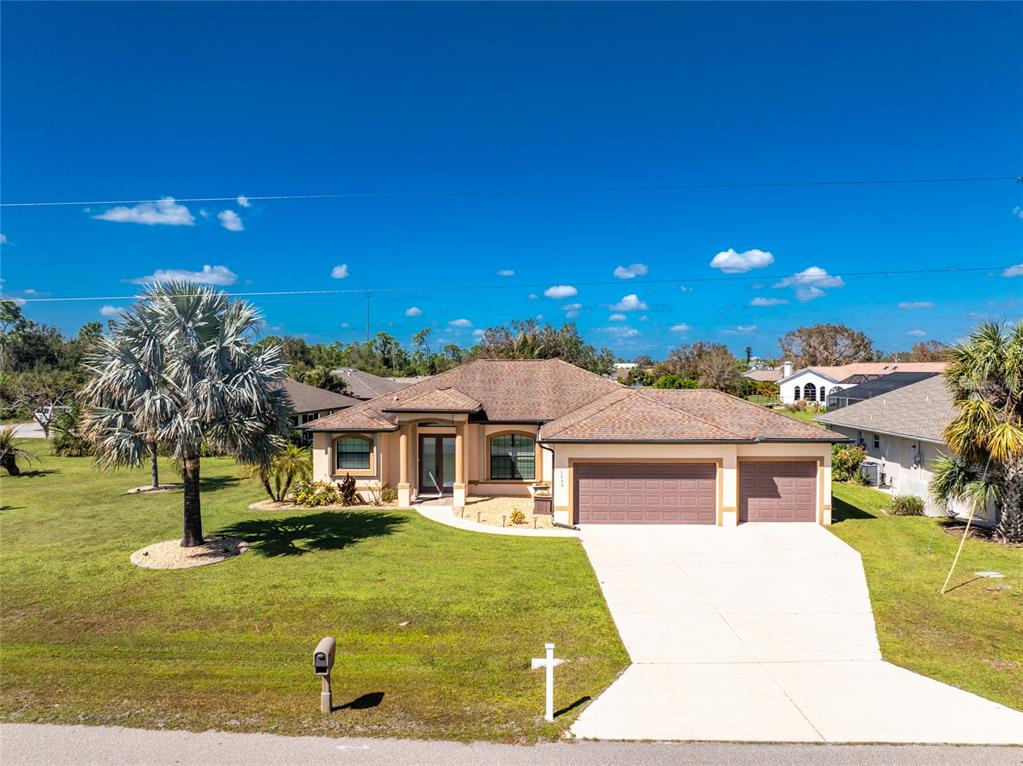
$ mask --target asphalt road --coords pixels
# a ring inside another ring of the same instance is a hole
[[[302,737],[212,732],[154,731],[122,728],[23,724],[4,724],[0,726],[0,762],[5,766],[59,766],[63,764],[86,764],[90,766],[180,766],[184,764],[271,766],[298,764],[323,764],[447,766],[543,764],[553,766],[596,766],[626,764],[630,766],[711,766],[717,764],[762,766],[1016,766],[1023,764],[1023,748],[1004,747],[772,744],[573,742],[527,746],[458,743],[435,741]]]

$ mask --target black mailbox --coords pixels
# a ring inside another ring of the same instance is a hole
[[[314,673],[318,675],[324,676],[330,673],[335,661],[336,643],[334,637],[324,637],[318,644],[314,652]]]

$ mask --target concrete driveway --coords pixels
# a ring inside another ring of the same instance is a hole
[[[1023,713],[881,661],[860,554],[816,524],[742,524],[737,529],[708,526],[584,526],[582,540],[633,664],[581,714],[571,731],[578,737],[609,739],[962,743],[1023,744]]]

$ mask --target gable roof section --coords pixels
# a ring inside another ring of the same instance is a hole
[[[791,375],[780,380],[779,383],[791,380],[807,372],[813,372],[836,383],[840,382],[854,375],[885,375],[896,372],[925,372],[942,373],[947,366],[945,362],[857,362],[844,365],[805,367],[796,371]]]
[[[482,411],[482,403],[456,388],[447,387],[432,390],[410,397],[396,397],[397,401],[394,406],[387,406],[383,408],[383,412],[436,412],[469,413]]]
[[[729,395],[711,390],[676,390],[628,389],[607,395],[576,411],[542,426],[541,440],[553,442],[647,442],[676,443],[794,441],[837,442],[847,440],[843,435],[808,425]]]
[[[361,400],[367,400],[404,388],[409,383],[401,381],[396,381],[352,368],[341,368],[331,371],[332,376],[343,378],[346,383],[349,393],[354,397]]]
[[[443,395],[436,393],[445,389],[455,389],[464,397],[479,404],[486,420],[493,422],[514,422],[537,423],[553,420],[622,387],[618,384],[558,359],[542,360],[477,360],[392,392],[307,424],[306,429],[316,431],[395,430],[397,426],[397,411],[431,411],[424,406],[444,399],[449,412],[453,394]]]
[[[913,384],[850,405],[818,417],[818,421],[832,425],[923,439],[944,444],[943,430],[956,414],[956,408],[942,376],[934,376]]]
[[[297,414],[350,407],[358,403],[357,399],[286,378],[281,383],[281,387],[286,393],[292,405],[293,411]]]

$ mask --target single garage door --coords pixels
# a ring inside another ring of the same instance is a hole
[[[716,465],[688,463],[582,463],[574,466],[574,490],[577,522],[581,524],[714,524],[716,520]]]
[[[817,463],[813,461],[783,461],[771,462],[753,461],[739,463],[739,521],[764,522],[791,521],[796,522],[816,522]]]

